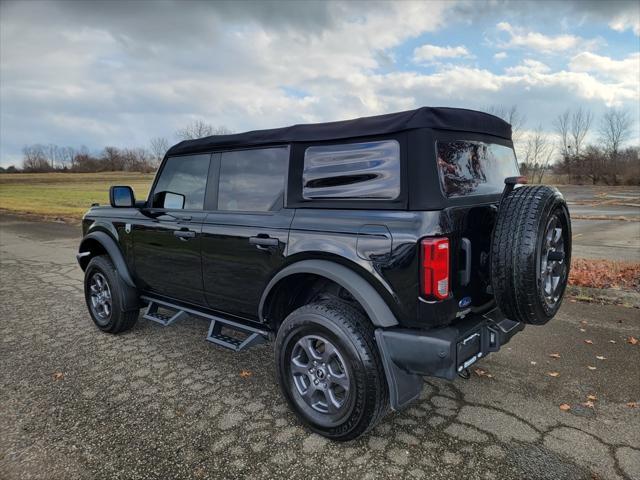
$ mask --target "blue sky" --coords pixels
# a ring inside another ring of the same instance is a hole
[[[539,127],[551,132],[554,118],[567,109],[588,108],[595,116],[589,140],[597,141],[597,123],[608,108],[628,109],[636,123],[629,143],[638,143],[640,88],[640,3],[627,1],[592,1],[538,2],[495,0],[410,2],[276,2],[130,1],[63,2],[53,0],[0,3],[0,165],[20,164],[22,146],[32,143],[85,146],[96,151],[107,145],[120,147],[147,146],[151,138],[161,136],[175,143],[175,131],[196,118],[237,131],[306,122],[327,121],[410,109],[422,105],[455,106],[480,109],[515,105],[527,119],[520,137]]]

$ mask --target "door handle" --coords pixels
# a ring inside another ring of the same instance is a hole
[[[280,241],[276,238],[255,236],[249,238],[249,242],[251,245],[255,245],[259,248],[261,247],[278,246]]]
[[[189,238],[193,238],[196,236],[196,232],[191,230],[177,230],[173,232],[174,235],[184,241],[188,240]]]

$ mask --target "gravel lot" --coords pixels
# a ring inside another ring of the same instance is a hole
[[[81,274],[74,257],[79,237],[77,228],[59,224],[34,223],[3,215],[0,219],[0,357],[0,479],[76,479],[261,478],[368,478],[601,479],[640,478],[640,408],[630,408],[626,402],[640,402],[640,346],[626,343],[627,336],[640,337],[640,310],[566,302],[557,318],[544,328],[529,327],[505,348],[477,365],[490,374],[451,382],[429,380],[420,401],[407,410],[389,416],[371,434],[348,444],[334,444],[302,428],[281,398],[275,380],[271,345],[264,345],[236,355],[205,342],[207,323],[192,318],[167,328],[142,320],[128,333],[116,336],[100,333],[91,323],[82,297]],[[589,394],[597,397],[593,408],[582,406]],[[559,410],[560,403],[571,404],[569,413]],[[559,360],[548,356],[559,352]]]

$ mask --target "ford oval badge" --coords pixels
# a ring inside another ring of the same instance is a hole
[[[472,302],[472,301],[471,297],[463,297],[459,302],[459,308],[465,308],[469,306]]]

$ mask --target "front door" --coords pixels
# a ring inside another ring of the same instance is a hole
[[[144,290],[177,300],[201,305],[205,304],[203,289],[201,252],[202,242],[202,222],[205,217],[204,206],[208,173],[211,154],[169,157],[163,166],[146,208],[141,209],[139,220],[132,227],[136,278]]]
[[[213,163],[212,168],[219,167],[219,176],[216,209],[207,213],[202,226],[202,254],[204,289],[207,302],[212,309],[249,319],[257,319],[259,302],[264,288],[275,272],[283,265],[288,241],[289,230],[295,210],[283,209],[285,186],[288,168],[289,150],[286,146],[221,152]]]

